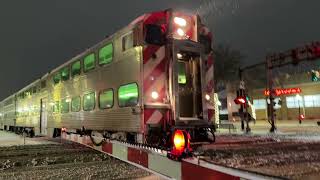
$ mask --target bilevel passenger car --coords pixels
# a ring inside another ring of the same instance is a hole
[[[155,144],[166,144],[174,129],[182,129],[188,131],[192,141],[198,141],[207,140],[208,136],[213,135],[214,122],[213,75],[212,40],[211,33],[201,22],[198,16],[169,10],[165,10],[142,15],[133,21],[129,25],[90,48],[3,101],[1,108],[1,127],[7,130],[18,131],[26,130],[32,135],[38,135],[57,136],[61,130],[71,133],[93,133],[122,140]]]

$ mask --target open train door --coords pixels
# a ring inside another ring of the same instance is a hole
[[[46,98],[42,98],[40,101],[41,108],[39,109],[41,109],[40,112],[40,134],[43,135],[47,135],[47,100]]]

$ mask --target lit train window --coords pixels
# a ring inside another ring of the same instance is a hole
[[[52,107],[53,110],[51,110],[55,113],[58,113],[60,110],[59,101],[56,101]]]
[[[83,98],[83,110],[86,111],[90,111],[94,109],[95,107],[95,94],[94,92],[90,92],[92,93],[85,94]]]
[[[54,84],[58,84],[61,80],[61,73],[59,72],[57,73],[53,76],[53,80]]]
[[[72,64],[71,71],[71,76],[73,77],[77,75],[80,75],[81,71],[81,64],[80,60],[78,61],[76,61],[76,62]]]
[[[186,64],[183,62],[178,62],[178,83],[181,84],[185,84],[187,83],[186,72]]]
[[[87,72],[95,68],[95,57],[94,53],[92,53],[88,55],[84,58],[84,72]]]
[[[64,82],[65,81],[69,80],[69,74],[70,76],[69,70],[69,66],[62,68],[61,71],[61,78]]]
[[[138,89],[138,85],[136,83],[132,83],[130,84],[129,84],[121,86],[120,87],[118,91],[118,96],[119,106],[122,107],[134,106],[138,104],[138,95],[139,97]]]
[[[78,96],[73,98],[72,97],[71,104],[71,111],[74,112],[79,112],[81,108],[81,100],[80,96]]]
[[[61,101],[61,113],[68,113],[70,109],[69,107],[70,105],[70,101],[68,99],[64,99],[62,100]]]
[[[113,45],[114,44],[110,43],[99,50],[99,65],[108,64],[112,62],[113,54]]]
[[[112,89],[110,89],[108,90],[102,91],[99,96],[99,105],[100,109],[105,109],[114,107],[113,106],[114,99],[114,94]]]

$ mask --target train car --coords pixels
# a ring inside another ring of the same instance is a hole
[[[2,119],[3,129],[8,130],[13,130],[16,124],[16,118],[15,113],[16,108],[15,99],[15,95],[12,95],[2,101],[2,114],[3,118]]]
[[[71,133],[91,133],[126,141],[154,144],[165,144],[176,129],[188,131],[194,141],[208,140],[208,136],[213,135],[214,124],[213,79],[212,37],[210,32],[201,22],[197,15],[178,12],[170,9],[162,11],[145,14],[137,18],[127,26],[52,71],[37,81],[17,93],[17,103],[18,117],[16,126],[30,128],[37,134],[55,136],[62,130]],[[46,88],[38,88],[42,83],[46,84]]]

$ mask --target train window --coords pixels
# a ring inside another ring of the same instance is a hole
[[[41,83],[41,89],[46,88],[46,81],[44,79]]]
[[[95,68],[95,57],[94,53],[92,53],[88,55],[84,58],[84,72],[87,72]]]
[[[120,87],[118,91],[118,96],[119,106],[122,107],[134,106],[138,104],[138,95],[139,97],[138,89],[138,85],[136,83],[132,83],[130,84],[129,84],[121,86]]]
[[[73,77],[77,75],[80,75],[81,71],[81,63],[79,59],[78,61],[77,61],[72,64],[71,71],[71,76]]]
[[[180,62],[182,61],[178,62],[178,83],[181,84],[185,84],[187,83],[186,72],[186,63],[184,62]]]
[[[52,110],[54,113],[58,113],[60,110],[60,108],[59,101],[57,101],[53,104],[52,109]]]
[[[61,73],[59,72],[57,73],[53,76],[53,80],[54,84],[58,84],[61,80]]]
[[[90,92],[92,93],[85,94],[83,98],[83,110],[86,111],[90,111],[94,109],[95,107],[95,94],[94,92]]]
[[[111,43],[109,44],[108,44],[99,50],[99,65],[107,64],[111,63],[113,56],[113,44]]]
[[[105,90],[100,93],[99,96],[99,105],[100,109],[103,109],[112,108],[114,100],[114,94],[112,89],[108,89],[110,90]]]
[[[70,109],[70,100],[68,99],[64,99],[62,100],[61,101],[61,113],[68,113]]]
[[[70,71],[69,70],[69,66],[62,68],[60,72],[61,72],[61,78],[64,82],[65,81],[69,80]]]
[[[133,34],[131,31],[130,33],[126,35],[123,37],[122,38],[122,50],[125,51],[133,47]]]
[[[71,111],[74,112],[79,112],[81,108],[81,100],[80,96],[78,96],[73,98],[72,97],[71,106]]]

